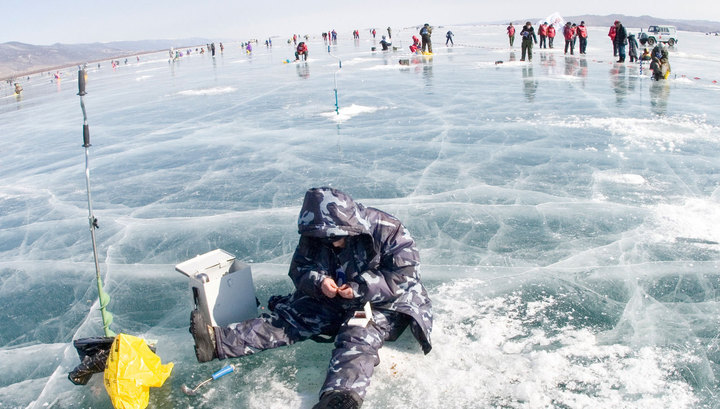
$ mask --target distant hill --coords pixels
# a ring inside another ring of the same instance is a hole
[[[196,38],[177,40],[159,40],[129,41],[105,43],[75,44],[55,44],[47,46],[40,46],[16,42],[0,43],[0,79],[6,79],[67,66],[78,65],[88,62],[135,55],[169,49],[171,47],[180,48],[203,45],[212,42],[211,40]]]
[[[613,14],[604,16],[594,15],[563,16],[564,20],[578,23],[583,20],[587,26],[611,26],[615,20],[620,20],[625,27],[641,28],[645,29],[651,25],[674,25],[678,30],[700,32],[715,32],[720,31],[720,22],[704,20],[699,20],[663,19],[645,15],[637,17],[618,14]],[[530,21],[534,23],[543,19],[545,17],[529,18],[516,19],[515,21]],[[502,23],[507,25],[507,22]]]

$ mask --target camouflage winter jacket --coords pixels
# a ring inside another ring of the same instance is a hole
[[[354,201],[349,195],[332,188],[314,188],[307,191],[298,221],[298,231],[301,236],[291,264],[289,274],[298,292],[323,300],[328,300],[320,290],[322,281],[328,277],[345,282],[353,288],[355,297],[349,300],[338,297],[331,299],[349,309],[361,309],[368,300],[374,309],[396,311],[411,317],[410,328],[426,354],[431,350],[430,334],[432,327],[432,305],[418,273],[419,253],[411,236],[398,219],[378,209],[368,208]],[[323,239],[347,237],[345,249],[336,249],[323,243]]]

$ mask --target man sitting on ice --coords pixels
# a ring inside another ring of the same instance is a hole
[[[418,274],[419,253],[410,234],[398,219],[380,210],[363,206],[341,191],[331,188],[313,188],[306,192],[298,220],[298,231],[301,236],[288,272],[296,291],[284,297],[273,296],[267,305],[273,313],[224,327],[208,326],[198,309],[191,313],[191,332],[194,336],[196,355],[199,362],[245,356],[264,350],[289,345],[299,341],[321,337],[335,337],[332,355],[319,402],[313,409],[343,408],[355,409],[361,406],[375,366],[379,364],[378,351],[386,341],[395,340],[408,326],[426,354],[431,350],[430,335],[432,324],[431,302]],[[357,325],[354,315],[369,303],[371,312],[364,325]]]

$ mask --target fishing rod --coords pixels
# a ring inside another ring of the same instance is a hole
[[[331,53],[331,47],[329,43],[328,45],[328,54],[338,60],[339,66],[338,70],[334,72],[334,88],[335,98],[336,114],[339,115],[338,95],[337,84],[337,74],[342,67],[342,62],[340,58],[336,56]]]
[[[90,135],[85,106],[83,97],[87,94],[85,90],[86,86],[87,74],[85,66],[79,67],[78,76],[78,86],[80,99],[80,103],[83,115],[83,146],[85,149],[85,174],[89,215],[88,218],[92,244],[97,285],[98,289],[98,296],[105,337],[115,337],[116,335],[109,327],[113,320],[113,315],[106,308],[110,300],[109,296],[104,290],[100,273],[96,241],[95,230],[99,227],[98,222],[93,213],[91,197],[90,180],[89,161]]]

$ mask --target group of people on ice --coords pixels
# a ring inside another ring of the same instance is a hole
[[[617,63],[624,63],[628,56],[630,62],[645,61],[651,61],[650,67],[653,72],[653,79],[668,78],[670,69],[668,58],[668,51],[659,44],[653,50],[651,54],[646,47],[642,56],[638,57],[639,46],[634,34],[628,33],[620,21],[615,20],[608,33],[613,46],[613,55],[618,58]],[[533,44],[538,44],[537,37],[540,37],[539,48],[553,48],[554,39],[556,35],[555,25],[544,22],[538,26],[537,36],[531,22],[527,21],[520,31],[522,55],[520,61],[532,61],[532,52]],[[562,33],[565,40],[564,54],[574,55],[576,41],[579,42],[579,54],[585,55],[587,51],[588,31],[584,21],[579,24],[566,22],[562,29]],[[516,30],[511,21],[507,27],[507,31],[510,47],[514,46]]]
[[[433,27],[426,23],[420,28],[419,32],[420,38],[414,35],[412,36],[413,44],[409,48],[412,53],[432,54],[432,42],[431,38]],[[446,45],[450,42],[452,42],[452,38],[453,34],[450,30],[446,36]]]
[[[525,60],[526,53],[530,62],[532,59],[532,48],[533,44],[538,44],[537,37],[540,37],[539,48],[554,48],[554,39],[558,31],[552,23],[544,22],[538,26],[537,36],[531,22],[527,21],[521,30],[520,35],[522,39],[522,56],[521,61]],[[565,44],[564,53],[573,55],[575,47],[576,41],[579,41],[579,54],[586,54],[588,31],[584,21],[580,21],[580,25],[568,22],[562,27],[562,33],[565,40]],[[513,48],[516,30],[511,21],[507,28],[507,33],[510,46]]]

